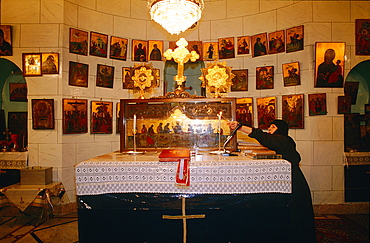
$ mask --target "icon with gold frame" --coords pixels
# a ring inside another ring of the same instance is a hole
[[[40,76],[42,75],[41,60],[42,60],[41,53],[22,53],[23,72],[23,76]]]

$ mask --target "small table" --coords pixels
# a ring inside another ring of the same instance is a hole
[[[51,198],[59,195],[65,191],[64,187],[62,183],[57,181],[55,181],[47,185],[26,185],[16,184],[9,186],[0,189],[0,208],[14,204],[20,211],[17,217],[17,220],[21,214],[27,215],[26,210],[31,207],[40,208],[42,209],[39,216],[39,221],[36,223],[39,224],[46,215],[46,222],[48,219],[48,212],[54,210],[54,206]],[[17,221],[16,219],[14,223]]]

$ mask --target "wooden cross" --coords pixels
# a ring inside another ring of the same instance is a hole
[[[186,243],[187,235],[187,229],[186,220],[188,219],[205,218],[205,216],[204,214],[200,215],[186,215],[186,212],[185,199],[186,198],[182,197],[182,215],[176,216],[164,215],[163,214],[162,219],[182,219],[183,223],[183,243]]]

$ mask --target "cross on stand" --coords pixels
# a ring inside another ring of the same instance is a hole
[[[176,97],[181,97],[181,94],[185,93],[185,95],[190,95],[186,92],[185,92],[183,86],[182,88],[182,83],[186,81],[186,77],[184,75],[184,64],[188,62],[189,60],[193,62],[195,62],[201,56],[194,51],[189,52],[189,50],[185,47],[189,45],[188,44],[188,43],[185,38],[181,38],[176,42],[177,48],[173,50],[172,49],[168,49],[163,55],[167,60],[169,60],[173,59],[178,65],[177,75],[174,78],[177,84],[177,88],[175,89],[173,93],[174,93]]]
[[[186,220],[188,219],[205,218],[205,214],[197,215],[186,215],[186,211],[185,198],[183,197],[181,198],[182,202],[182,215],[175,216],[165,215],[162,216],[162,219],[182,219],[183,223],[183,243],[186,243],[187,237],[187,224]]]

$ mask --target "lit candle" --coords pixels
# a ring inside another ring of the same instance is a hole
[[[219,116],[218,126],[218,130],[220,130],[217,132],[221,133],[221,122],[222,112],[221,110],[218,116]]]
[[[134,114],[134,118],[133,127],[133,133],[136,134],[136,114]]]

